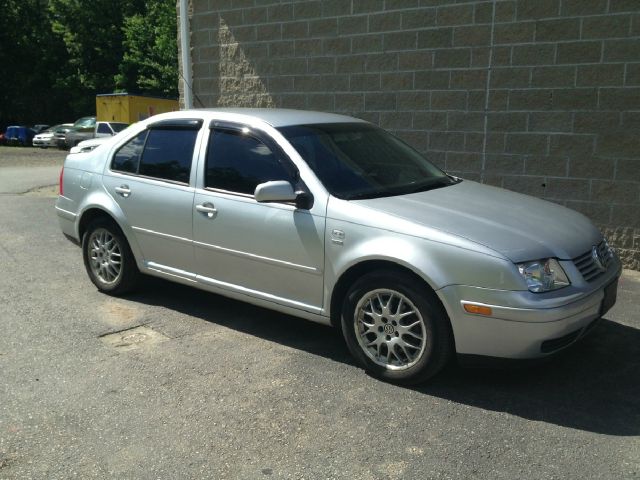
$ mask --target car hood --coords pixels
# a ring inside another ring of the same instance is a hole
[[[457,184],[428,191],[405,195],[356,201],[361,205],[390,215],[469,240],[498,252],[515,262],[551,257],[570,259],[582,254],[601,240],[601,234],[585,216],[562,206],[518,193],[469,181],[463,181]]]

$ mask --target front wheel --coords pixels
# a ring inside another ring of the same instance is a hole
[[[114,295],[119,295],[129,292],[135,287],[140,275],[133,255],[126,239],[120,229],[113,221],[103,218],[99,218],[91,223],[83,237],[82,246],[84,264],[90,279],[99,290]]]
[[[427,287],[409,275],[397,272],[374,272],[364,276],[351,287],[345,298],[342,314],[342,330],[347,344],[352,354],[367,371],[384,380],[405,384],[413,384],[425,381],[440,371],[449,359],[453,351],[451,330],[448,318],[437,298]]]

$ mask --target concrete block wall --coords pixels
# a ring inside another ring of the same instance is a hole
[[[271,106],[341,112],[369,120],[398,134],[437,164],[453,174],[548,199],[584,213],[602,228],[629,268],[640,269],[640,0],[499,0],[493,1],[407,0],[193,0],[192,57],[196,106]]]

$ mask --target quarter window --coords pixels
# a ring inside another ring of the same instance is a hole
[[[117,171],[129,173],[137,173],[140,158],[148,131],[145,130],[134,137],[117,151],[114,157],[111,165],[111,169]]]
[[[265,143],[254,137],[235,130],[212,130],[208,147],[205,183],[206,187],[246,194],[253,195],[258,184],[273,180],[284,180],[292,182],[292,176],[289,171],[280,161],[278,157]]]

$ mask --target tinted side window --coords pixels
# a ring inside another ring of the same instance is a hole
[[[113,132],[110,129],[108,125],[104,123],[99,123],[97,127],[97,133],[106,134],[110,134],[110,136]]]
[[[142,175],[179,182],[188,183],[192,161],[194,148],[198,130],[188,129],[150,129],[144,149],[138,173]]]
[[[146,137],[148,132],[145,130],[134,137],[117,151],[112,161],[111,168],[113,170],[129,173],[137,173],[140,158],[144,145]]]
[[[256,138],[237,132],[229,130],[212,130],[208,146],[205,185],[207,187],[253,195],[257,185],[272,180],[285,180],[292,181],[291,175],[268,146]]]

